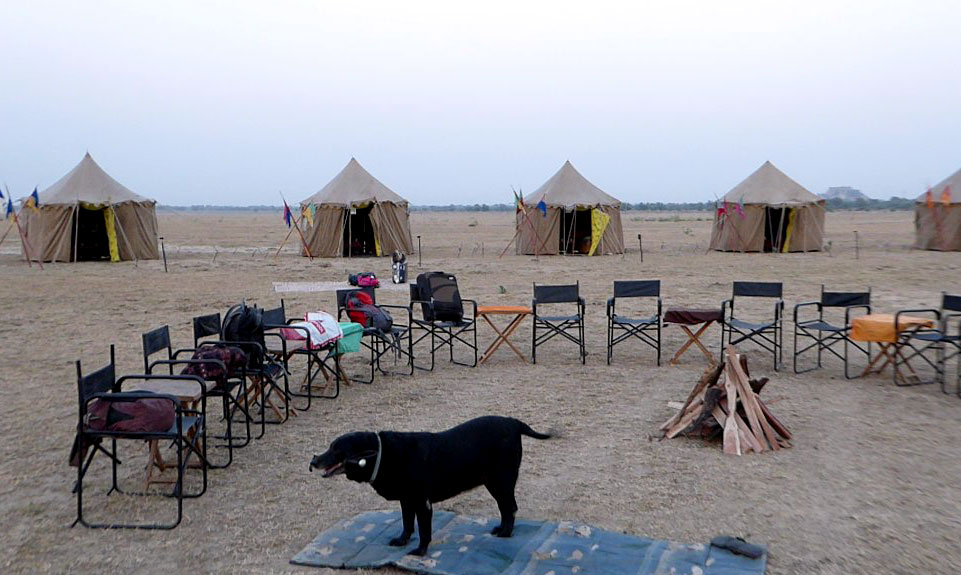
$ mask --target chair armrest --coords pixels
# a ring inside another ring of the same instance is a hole
[[[579,296],[577,303],[579,311],[579,315],[583,318],[586,313],[586,302],[583,297]]]
[[[861,305],[857,305],[847,306],[845,309],[845,323],[846,327],[850,327],[851,323],[851,312],[859,309],[864,310],[865,314],[871,314],[871,306],[866,304]]]
[[[917,314],[931,314],[934,316],[934,320],[940,322],[941,316],[941,310],[930,308],[916,308],[914,309],[907,309],[899,310],[894,314],[895,326],[895,332],[899,334],[901,330],[897,327],[900,325],[900,318],[902,315]]]
[[[785,307],[785,303],[782,299],[778,299],[774,304],[775,310],[775,321],[779,321],[782,319],[783,311]]]
[[[731,299],[723,300],[721,303],[721,308],[722,314],[721,323],[723,324],[727,323],[728,316],[727,313],[729,307],[731,311],[731,317],[733,317],[733,310],[734,302],[733,298]]]
[[[133,402],[142,399],[164,399],[173,403],[178,411],[180,411],[180,403],[177,397],[169,394],[160,393],[148,391],[128,391],[126,392],[103,392],[90,395],[87,399],[88,403],[94,400],[99,400],[111,402]]]
[[[658,324],[662,323],[660,322],[662,315],[662,298],[658,296],[657,301],[657,310]]]
[[[115,384],[117,390],[122,390],[123,383],[130,381],[192,381],[198,384],[202,399],[206,397],[207,393],[206,385],[203,379],[195,375],[189,375],[145,374],[130,374],[122,376],[116,380]],[[153,392],[144,392],[148,394]],[[130,393],[138,393],[136,392],[127,392]]]
[[[803,308],[812,306],[816,306],[820,313],[823,309],[820,301],[810,301],[801,303],[795,305],[793,311],[793,320],[796,325],[798,321],[799,310]]]
[[[396,305],[382,304],[377,305],[378,308],[395,309],[407,314],[407,326],[403,325],[399,325],[399,327],[408,327],[413,320],[412,304],[409,306]]]
[[[312,346],[311,341],[310,330],[303,326],[296,326],[289,324],[271,324],[269,327],[277,329],[287,329],[294,330],[301,333],[305,336],[306,345],[309,350]],[[268,335],[281,338],[282,344],[282,351],[285,356],[287,352],[286,345],[287,339],[283,337],[283,335],[279,333],[265,333],[265,337]],[[304,320],[291,320],[297,322]]]
[[[207,358],[205,359],[183,359],[157,360],[151,363],[150,364],[147,369],[147,374],[152,375],[153,368],[158,365],[166,365],[170,366],[179,365],[188,365],[211,364],[221,367],[225,375],[227,371],[226,365],[222,361],[211,358]]]
[[[615,299],[616,298],[612,297],[607,299],[606,308],[606,314],[608,318],[613,317],[613,312],[615,308]]]
[[[468,302],[472,305],[472,310],[471,319],[476,319],[477,315],[477,309],[478,305],[476,301],[472,299],[468,299],[462,298],[462,302]]]
[[[411,316],[411,319],[413,319],[415,315],[413,310],[414,310],[415,305],[426,305],[433,312],[433,306],[432,302],[423,300],[416,300],[412,299],[409,304],[409,308]],[[423,320],[423,310],[421,313],[422,322]]]

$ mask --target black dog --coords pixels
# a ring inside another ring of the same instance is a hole
[[[486,416],[471,420],[441,433],[356,432],[343,435],[334,440],[327,451],[312,458],[309,469],[321,469],[325,478],[345,472],[349,480],[370,483],[378,494],[388,500],[400,500],[402,509],[403,530],[400,536],[390,541],[391,546],[402,546],[407,544],[413,532],[415,515],[418,523],[419,545],[411,554],[421,556],[425,554],[431,539],[432,503],[439,502],[481,485],[485,486],[497,502],[502,522],[490,532],[499,537],[511,537],[517,508],[514,492],[522,456],[521,435],[547,440],[552,435],[538,433],[517,419],[497,416]]]

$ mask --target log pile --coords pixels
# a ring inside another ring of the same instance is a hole
[[[704,373],[678,412],[660,427],[664,438],[673,438],[679,435],[690,435],[711,439],[721,436],[725,454],[740,455],[751,452],[776,451],[790,446],[791,433],[773,414],[760,398],[759,393],[767,382],[767,378],[750,379],[746,356],[737,353],[733,346],[728,346],[722,362]]]

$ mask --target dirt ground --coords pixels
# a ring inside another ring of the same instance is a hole
[[[773,374],[768,357],[747,346],[754,374],[773,378],[763,396],[778,400],[770,407],[795,434],[793,449],[738,458],[723,455],[719,445],[684,438],[657,442],[656,428],[673,413],[667,402],[683,400],[705,365],[695,349],[675,368],[665,363],[683,341],[679,328],[664,329],[665,365],[656,367],[650,349],[618,348],[613,365],[605,365],[605,303],[615,279],[661,278],[664,304],[715,306],[730,294],[732,280],[783,280],[787,306],[817,298],[821,283],[838,290],[871,287],[876,311],[938,306],[941,291],[959,292],[961,253],[914,252],[912,216],[909,212],[830,213],[825,224],[829,252],[767,256],[705,252],[711,226],[709,214],[623,213],[627,255],[600,257],[497,257],[514,232],[512,213],[414,213],[412,231],[422,236],[423,255],[411,257],[411,274],[438,269],[456,274],[464,295],[486,304],[530,304],[532,282],[579,282],[587,302],[588,361],[580,366],[573,347],[554,342],[539,350],[538,365],[524,365],[506,348],[477,369],[443,365],[433,372],[351,385],[334,401],[323,401],[236,453],[232,467],[211,472],[208,494],[186,502],[184,523],[170,532],[71,530],[76,508],[70,489],[76,472],[66,464],[77,418],[76,359],[89,371],[106,363],[109,343],[116,343],[120,372],[141,372],[141,332],[169,323],[176,348],[189,344],[191,317],[222,310],[244,298],[269,308],[279,304],[274,281],[342,281],[350,271],[373,271],[388,279],[390,259],[306,260],[289,247],[276,259],[272,253],[286,232],[280,214],[164,213],[159,217],[169,259],[169,274],[161,262],[60,264],[28,269],[9,238],[0,249],[0,433],[4,437],[0,467],[0,568],[4,573],[69,572],[202,572],[321,573],[287,563],[296,552],[333,521],[362,511],[392,507],[367,486],[307,473],[308,458],[340,434],[352,430],[441,430],[480,414],[519,416],[538,430],[561,427],[565,437],[548,441],[527,440],[517,495],[520,517],[575,520],[649,537],[704,543],[717,534],[735,534],[770,546],[769,574],[954,573],[961,569],[961,439],[958,426],[961,400],[932,386],[897,388],[888,374],[848,382],[836,360],[822,370],[797,376],[788,369]],[[103,497],[108,479],[104,458],[88,484],[91,516],[138,518],[148,512],[169,513],[172,502],[122,496]],[[494,516],[497,509],[487,492],[476,490],[439,505],[460,513]],[[290,315],[335,307],[332,292],[284,294]],[[137,479],[144,459],[144,447],[134,444],[124,453],[124,478]],[[405,293],[383,290],[380,302],[405,304]],[[516,339],[529,352],[529,323]],[[478,333],[483,346],[493,338],[484,324]],[[713,327],[707,340],[715,349],[720,335]],[[854,230],[859,231],[860,255],[855,257]],[[636,234],[643,233],[643,263]]]

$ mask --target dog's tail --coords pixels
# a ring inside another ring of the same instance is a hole
[[[521,420],[515,420],[518,424],[519,432],[523,435],[541,440],[548,439],[557,435],[555,431],[551,430],[550,432],[545,434],[537,432]]]

